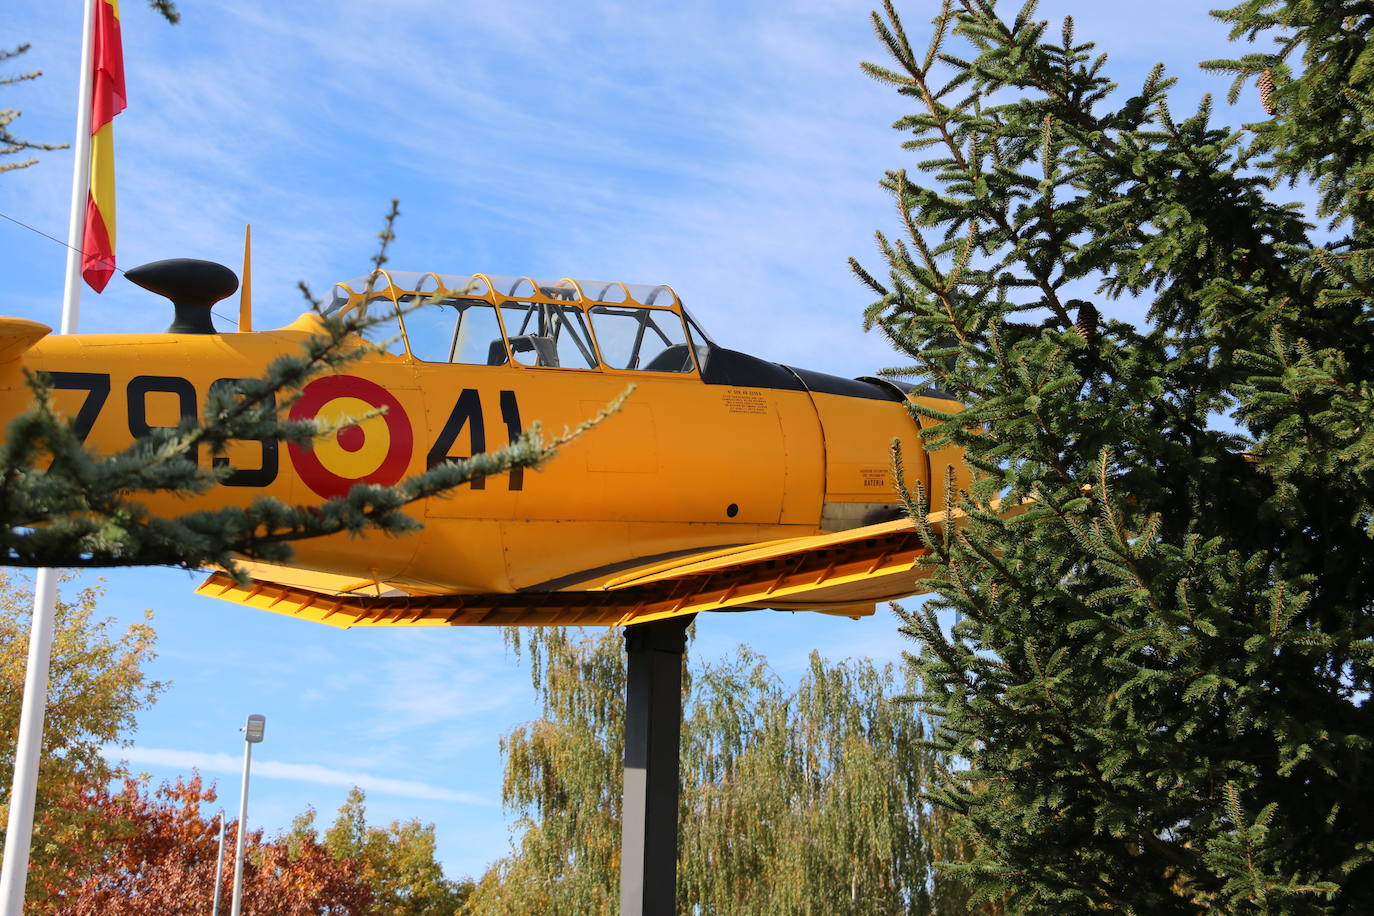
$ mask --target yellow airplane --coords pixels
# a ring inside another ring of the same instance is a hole
[[[917,592],[921,541],[898,506],[887,452],[894,437],[902,441],[910,486],[925,485],[938,515],[947,472],[965,487],[968,473],[957,449],[926,452],[907,400],[948,411],[958,406],[946,396],[871,377],[851,379],[780,365],[716,344],[668,286],[380,271],[336,286],[327,313],[361,309],[387,317],[374,339],[391,343],[339,372],[310,380],[289,416],[341,420],[387,410],[305,446],[246,441],[229,456],[235,470],[214,490],[193,500],[149,500],[152,512],[248,503],[267,495],[297,506],[343,495],[356,483],[392,484],[435,463],[501,446],[535,418],[554,429],[584,421],[633,384],[637,388],[621,409],[536,472],[516,471],[464,485],[451,495],[418,504],[423,531],[404,537],[339,535],[297,544],[292,567],[249,564],[252,584],[245,589],[220,572],[209,577],[198,593],[336,626],[461,625],[624,625],[709,610],[814,610],[853,616],[873,613],[874,603]],[[211,387],[250,377],[320,329],[313,312],[278,330],[218,334],[209,307],[237,288],[232,270],[209,262],[177,259],[130,270],[129,278],[174,300],[177,318],[167,333],[49,335],[44,324],[0,317],[0,410],[12,417],[29,402],[22,369],[47,372],[58,404],[90,446],[113,452],[154,427],[171,427],[198,414]]]

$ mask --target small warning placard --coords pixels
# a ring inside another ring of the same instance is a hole
[[[749,414],[767,414],[769,410],[768,402],[762,391],[750,389],[728,388],[722,394],[722,400],[728,411],[732,413]]]

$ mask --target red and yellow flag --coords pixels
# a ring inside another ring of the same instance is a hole
[[[115,195],[112,120],[126,106],[118,0],[93,0],[95,8],[92,54],[92,81],[91,156],[88,201],[84,230],[82,276],[97,293],[103,291],[115,269]]]

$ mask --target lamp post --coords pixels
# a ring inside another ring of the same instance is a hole
[[[221,884],[224,860],[225,824],[224,810],[220,810],[219,815],[219,838],[214,887],[214,893],[211,916],[219,916],[219,909],[221,897]]]
[[[265,716],[253,714],[248,716],[245,726],[242,730],[245,736],[245,747],[241,797],[235,849],[235,868],[231,912],[231,916],[241,916],[241,905],[247,807],[252,745],[263,740],[265,728]]]

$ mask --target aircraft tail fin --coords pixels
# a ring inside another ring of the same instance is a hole
[[[240,294],[240,309],[238,331],[243,332],[252,332],[251,262],[251,225],[246,225],[245,233],[243,267],[241,275]]]

